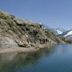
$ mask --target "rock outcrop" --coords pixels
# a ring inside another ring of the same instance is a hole
[[[36,48],[49,47],[54,44],[62,42],[64,42],[52,32],[50,32],[50,30],[45,28],[43,25],[36,23],[34,23],[30,21],[22,20],[18,18],[17,18],[14,16],[2,11],[0,11],[0,48],[20,48],[18,47],[22,48],[20,47],[25,48],[30,48],[31,47]]]

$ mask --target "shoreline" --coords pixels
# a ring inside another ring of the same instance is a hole
[[[25,52],[23,53],[31,52],[35,52],[39,50],[40,49],[30,48],[3,48],[5,49],[0,49],[0,54],[7,53],[18,53]]]
[[[38,48],[34,47],[25,48],[23,47],[11,48],[5,48],[1,49],[0,47],[0,54],[7,53],[23,53],[21,52],[25,53],[29,53],[39,51],[40,49],[44,49],[45,48],[49,49],[53,46],[57,44],[53,43],[51,44],[53,45],[48,44],[40,45]]]

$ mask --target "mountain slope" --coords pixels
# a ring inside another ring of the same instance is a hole
[[[43,28],[45,27],[37,23],[33,23],[30,21],[22,20],[18,18],[17,18],[14,16],[2,11],[0,11],[0,48],[20,48],[18,47],[23,48],[32,48],[30,47],[37,48],[50,47],[52,45],[57,43],[64,42],[52,32],[50,32],[50,30],[45,28]]]
[[[72,29],[67,31],[66,31],[59,35],[62,36],[70,40],[71,42],[72,40]]]
[[[72,34],[72,30],[69,30],[65,32],[62,34],[65,38],[66,37],[71,36]]]
[[[63,33],[64,31],[65,33],[65,30],[58,28],[57,27],[56,31],[58,35]]]

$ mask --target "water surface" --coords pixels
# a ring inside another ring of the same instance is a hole
[[[72,45],[59,45],[57,46],[56,46],[53,48],[49,50],[47,49],[42,50],[35,53],[28,54],[24,54],[23,52],[23,54],[19,54],[15,56],[12,55],[11,57],[10,55],[6,57],[6,53],[5,55],[0,55],[0,72],[72,72]],[[7,58],[7,57],[8,57],[10,58]]]

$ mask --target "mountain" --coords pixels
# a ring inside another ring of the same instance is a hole
[[[64,32],[60,35],[68,39],[72,40],[72,29],[69,30]]]
[[[57,29],[56,30],[57,34],[62,34],[63,32],[61,30]]]
[[[49,31],[52,32],[56,35],[60,35],[66,31],[67,30],[65,30],[61,28],[52,29],[54,28],[47,28],[51,30]]]
[[[62,38],[62,40],[63,40],[67,43],[68,43],[72,44],[72,29],[68,30],[63,32],[63,33],[58,35],[58,37]]]
[[[14,49],[27,48],[28,50],[27,51],[30,49],[28,48],[40,49],[41,48],[45,48],[43,47],[47,48],[45,47],[49,48],[53,45],[58,43],[62,43],[60,42],[64,43],[64,41],[59,37],[54,34],[51,30],[46,28],[42,25],[38,23],[33,23],[32,21],[24,20],[20,19],[16,17],[15,16],[3,11],[0,11],[0,49],[13,48]]]
[[[61,28],[56,28],[55,30],[57,34],[58,35],[59,35],[65,32],[67,30],[65,30]]]
[[[72,34],[72,30],[69,30],[65,32],[62,34],[65,38],[66,37],[71,36]]]

